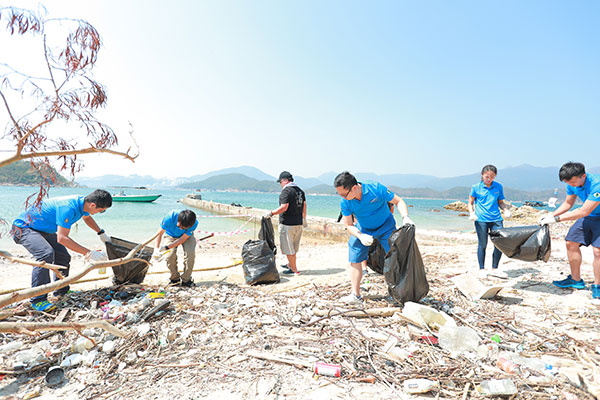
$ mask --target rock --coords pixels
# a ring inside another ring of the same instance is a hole
[[[468,212],[468,206],[465,202],[459,201],[455,201],[444,206],[445,209],[456,211]]]

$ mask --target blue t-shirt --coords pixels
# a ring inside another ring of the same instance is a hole
[[[171,212],[171,213],[164,217],[161,223],[161,228],[165,230],[167,235],[172,237],[179,238],[184,234],[192,237],[195,228],[199,225],[197,219],[193,226],[185,230],[182,229],[177,226],[177,220],[179,212],[175,210]]]
[[[13,224],[18,227],[23,228],[29,228],[48,233],[56,233],[59,226],[70,229],[72,225],[84,216],[90,215],[83,211],[85,196],[65,196],[63,197],[50,198],[42,201],[41,207],[31,206],[14,220]]]
[[[586,176],[585,184],[581,187],[574,187],[567,184],[567,195],[575,195],[583,201],[589,200],[597,203],[600,202],[600,175],[593,175],[591,174]],[[590,216],[600,216],[600,207],[596,206],[596,208],[591,212]]]
[[[387,203],[394,198],[394,193],[381,184],[376,182],[361,183],[362,187],[362,195],[360,200],[356,199],[349,200],[341,199],[341,211],[344,216],[349,216],[353,213],[360,225],[360,226],[370,230],[380,228],[390,216],[390,210]]]
[[[493,181],[489,188],[482,181],[473,185],[469,196],[475,197],[475,213],[478,217],[477,221],[484,222],[494,222],[501,221],[502,219],[498,202],[500,200],[504,200],[503,188],[501,184],[495,181]]]

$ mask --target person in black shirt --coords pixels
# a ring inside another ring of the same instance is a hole
[[[304,223],[306,218],[306,197],[304,191],[293,182],[293,176],[287,171],[282,171],[277,182],[281,184],[282,190],[279,199],[280,206],[275,210],[268,213],[265,217],[269,217],[280,214],[279,224],[280,246],[282,251],[286,256],[288,260],[288,265],[284,267],[283,274],[299,274],[296,264],[296,253],[298,252]]]

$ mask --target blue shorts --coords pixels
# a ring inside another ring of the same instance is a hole
[[[360,232],[370,235],[378,239],[387,253],[389,249],[388,239],[391,234],[396,229],[395,220],[391,213],[382,226],[373,230],[362,228],[357,221],[356,225]],[[363,245],[357,237],[351,236],[348,242],[349,250],[349,263],[360,263],[363,261],[367,260],[369,247]]]
[[[578,243],[585,246],[589,246],[590,244],[594,247],[600,248],[600,216],[590,216],[581,218],[576,221],[569,230],[564,240]]]

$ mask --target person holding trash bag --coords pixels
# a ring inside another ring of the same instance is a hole
[[[408,217],[408,208],[403,200],[380,183],[376,182],[358,182],[354,176],[345,170],[336,176],[334,183],[337,192],[342,198],[341,202],[342,220],[351,236],[348,241],[350,269],[350,277],[352,289],[352,293],[339,299],[347,303],[360,303],[362,299],[360,292],[360,284],[362,277],[362,262],[368,258],[368,252],[374,238],[378,239],[386,252],[389,250],[388,238],[396,228],[395,221],[387,202],[393,203],[402,217],[404,225],[415,223]],[[352,214],[355,216],[357,222],[353,223]]]
[[[575,162],[567,162],[560,168],[559,179],[567,184],[567,193],[565,201],[553,212],[542,216],[538,221],[540,225],[566,221],[575,221],[565,237],[567,252],[571,273],[568,277],[562,280],[553,281],[554,285],[561,288],[585,289],[585,284],[580,274],[580,269],[582,261],[580,246],[587,246],[592,245],[594,258],[593,260],[594,284],[591,285],[593,299],[600,299],[600,206],[600,175],[586,174],[584,164]],[[569,212],[578,198],[583,201],[583,206]]]
[[[170,283],[176,285],[187,287],[193,287],[192,273],[195,261],[195,254],[196,240],[193,235],[194,231],[198,225],[196,214],[190,210],[177,211],[173,210],[168,215],[163,218],[159,232],[155,242],[154,258],[159,260],[166,259],[168,268],[170,272]],[[184,265],[183,274],[179,273],[177,265],[177,252],[176,248],[181,244],[184,252]],[[164,238],[166,244],[161,247],[161,243]]]
[[[11,234],[15,243],[23,245],[37,260],[66,267],[61,272],[64,276],[68,276],[71,257],[67,250],[68,249],[86,256],[89,260],[96,261],[107,260],[107,254],[102,251],[91,250],[79,244],[69,237],[70,231],[73,224],[81,219],[93,230],[98,234],[101,242],[110,242],[110,238],[91,216],[103,212],[112,206],[112,196],[105,190],[98,189],[86,196],[69,196],[50,198],[42,200],[41,204],[31,206],[14,220],[12,225]],[[50,283],[49,269],[40,267],[32,267],[32,288]],[[33,308],[39,311],[50,311],[56,307],[47,300],[47,293],[30,299]],[[58,296],[66,294],[69,290],[68,285],[54,292]]]
[[[279,198],[280,207],[266,214],[264,218],[270,218],[274,215],[280,215],[279,226],[280,246],[282,253],[286,255],[288,261],[287,265],[282,266],[284,269],[283,274],[292,275],[300,275],[296,263],[296,255],[299,249],[300,241],[304,225],[306,220],[307,206],[305,193],[297,184],[293,182],[293,177],[289,171],[282,171],[277,181],[281,185],[282,189]]]
[[[499,208],[505,209],[505,217],[511,217],[508,205],[504,203],[504,199],[503,186],[494,180],[497,174],[497,168],[493,165],[487,165],[482,168],[481,175],[481,181],[473,185],[470,192],[468,206],[470,215],[469,217],[474,223],[478,239],[478,245],[477,254],[480,272],[484,270],[485,258],[489,232],[503,227],[503,219]],[[497,269],[502,254],[500,250],[494,248],[492,259],[492,269]]]

